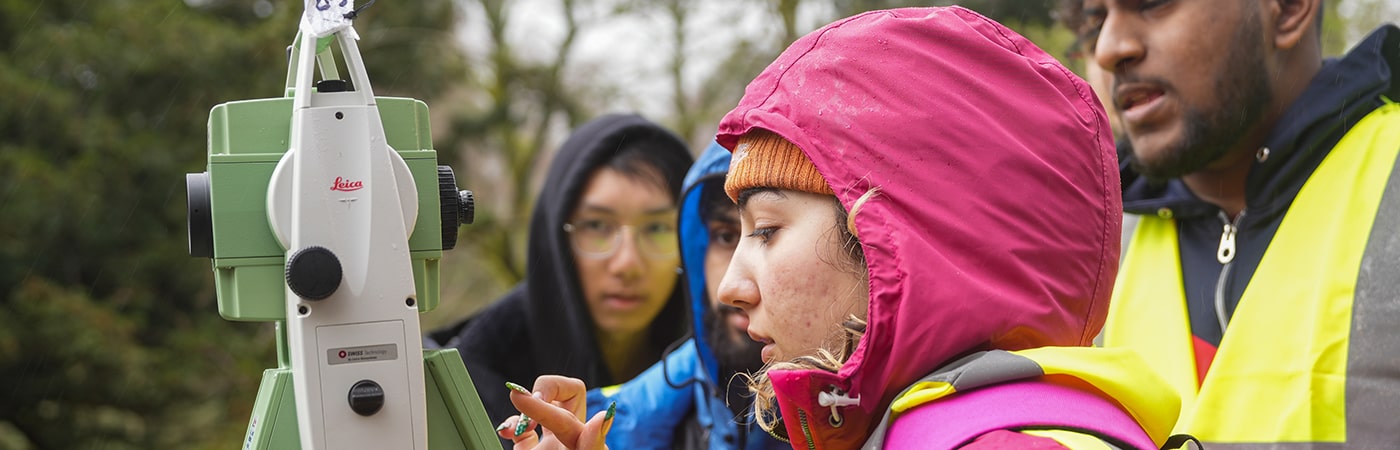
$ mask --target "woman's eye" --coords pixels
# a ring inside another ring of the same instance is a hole
[[[663,222],[652,222],[644,225],[642,229],[643,233],[648,234],[663,234],[672,233],[675,231],[675,227],[671,223]]]
[[[592,234],[611,234],[616,227],[608,222],[600,220],[583,220],[578,222],[575,226],[581,231]]]
[[[759,227],[747,236],[750,237],[759,239],[762,243],[766,243],[771,240],[773,235],[779,229],[776,227]]]

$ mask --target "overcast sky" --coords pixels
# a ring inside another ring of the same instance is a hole
[[[670,19],[659,12],[618,15],[611,12],[619,0],[582,1],[590,7],[580,15],[579,21],[588,25],[577,38],[569,69],[580,72],[600,73],[615,86],[626,87],[630,107],[648,115],[667,114],[671,94],[665,80],[671,45]],[[722,54],[741,38],[772,38],[781,32],[781,25],[770,11],[754,7],[767,8],[769,2],[750,0],[710,0],[694,2],[694,14],[687,25],[686,76],[689,83],[695,83],[717,70],[718,58],[709,56]],[[510,27],[506,34],[523,58],[533,55],[540,60],[553,58],[556,45],[563,38],[564,24],[558,0],[518,0],[510,3]],[[479,5],[470,2],[460,36],[462,46],[472,55],[484,55],[488,40]],[[814,29],[824,23],[830,12],[814,8],[800,10],[802,29]]]
[[[658,116],[668,113],[671,92],[664,80],[670,52],[670,19],[658,13],[613,14],[613,8],[623,0],[582,1],[589,9],[580,13],[579,22],[588,24],[577,41],[569,70],[581,73],[601,73],[617,87],[625,87],[627,105],[614,105],[611,109],[635,109],[647,115]],[[766,0],[709,0],[693,2],[694,13],[686,31],[688,37],[686,77],[691,84],[716,71],[717,58],[708,56],[721,54],[740,38],[772,38],[782,29]],[[511,16],[508,37],[520,57],[553,58],[555,48],[562,38],[564,29],[559,0],[515,0],[508,3]],[[1361,25],[1347,33],[1348,49],[1380,23],[1400,21],[1400,0],[1338,0],[1340,16]],[[467,8],[459,39],[470,55],[484,55],[488,40],[479,5],[474,2],[462,2]],[[826,5],[814,6],[817,2],[805,2],[806,8],[800,11],[799,28],[810,31],[832,19],[832,12]]]

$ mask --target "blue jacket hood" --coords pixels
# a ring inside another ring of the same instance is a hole
[[[708,231],[700,212],[701,195],[707,183],[723,183],[731,158],[731,153],[716,142],[712,142],[694,164],[683,181],[679,220],[679,229],[682,260],[690,302],[691,322],[699,357],[703,368],[702,373],[711,381],[718,380],[718,363],[708,343],[702,317],[709,313],[704,266],[705,258],[709,243]]]

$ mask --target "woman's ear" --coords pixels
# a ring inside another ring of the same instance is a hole
[[[1316,39],[1321,34],[1322,4],[1323,0],[1270,0],[1270,6],[1274,15],[1274,46],[1281,50],[1287,50],[1295,48],[1305,39]]]

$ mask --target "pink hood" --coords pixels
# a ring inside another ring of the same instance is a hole
[[[1116,157],[1104,112],[1087,84],[1020,35],[969,10],[953,7],[901,9],[866,13],[836,22],[799,39],[748,86],[744,98],[721,122],[717,140],[731,150],[740,136],[756,127],[773,131],[803,149],[846,206],[876,185],[882,192],[860,210],[855,221],[870,269],[869,327],[857,350],[839,373],[788,371],[770,373],[794,447],[858,448],[899,390],[956,357],[980,350],[1088,345],[1103,324],[1117,267],[1121,206]],[[845,422],[839,429],[829,424],[830,408],[819,406],[817,393],[835,388],[848,392],[860,405],[841,409]]]

